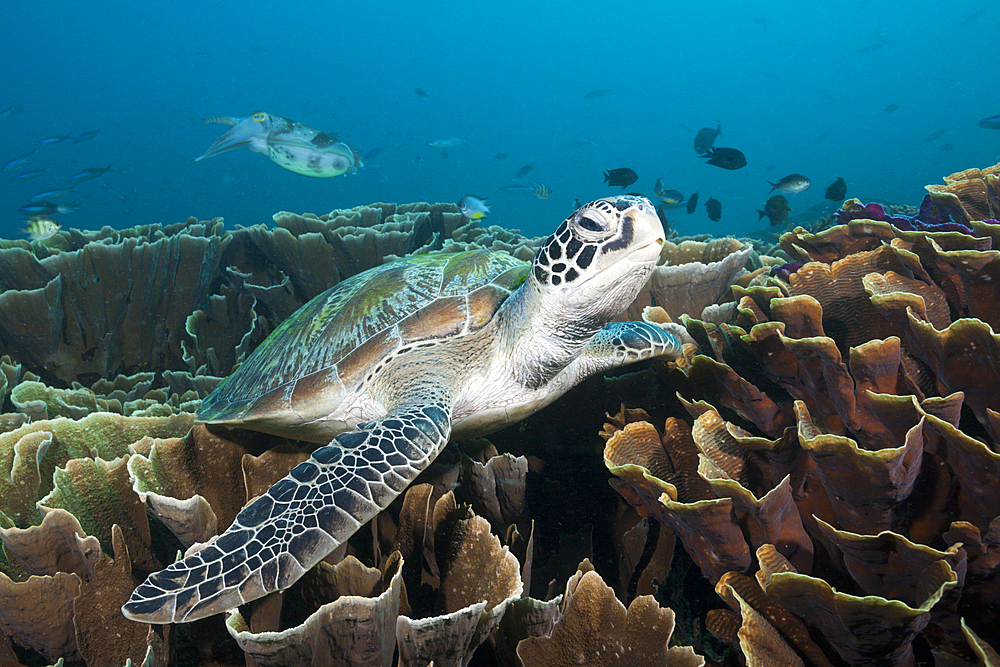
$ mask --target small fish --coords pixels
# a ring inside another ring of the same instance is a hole
[[[20,113],[21,107],[15,103],[13,101],[8,107],[0,112],[0,120],[2,120],[8,116],[16,113]]]
[[[32,241],[40,240],[52,237],[61,229],[61,225],[46,215],[40,215],[28,219],[26,226],[22,228],[22,234],[27,234]]]
[[[89,141],[93,139],[102,131],[99,129],[81,133],[71,141],[76,144],[83,143]]]
[[[834,201],[843,201],[846,195],[847,188],[846,183],[842,177],[838,177],[838,179],[831,184],[826,190],[825,195],[826,199]]]
[[[722,206],[721,202],[713,198],[710,198],[705,205],[709,219],[716,222],[720,221],[722,213]]]
[[[41,139],[36,143],[39,145],[50,145],[57,144],[72,138],[70,133],[65,135],[59,135],[51,136]]]
[[[879,50],[885,46],[885,43],[877,42],[872,44],[858,48],[856,51],[858,53],[868,53],[873,52]]]
[[[941,145],[939,149],[941,151],[949,151],[955,148],[955,144],[953,143],[946,143],[942,145]]]
[[[680,192],[676,190],[664,188],[662,180],[658,178],[654,185],[654,192],[656,196],[663,204],[665,209],[669,209],[678,208],[682,206],[684,202],[684,195]]]
[[[586,146],[593,145],[593,140],[574,140],[567,142],[564,146],[564,148],[571,149],[578,149]]]
[[[467,218],[471,220],[477,220],[486,218],[489,211],[489,206],[485,204],[485,198],[480,198],[473,195],[466,195],[460,200],[459,205],[460,212]]]
[[[533,184],[532,190],[535,196],[539,199],[547,199],[551,196],[552,192],[550,188],[543,183],[537,182]]]
[[[498,153],[493,156],[493,160],[496,161],[502,161],[507,159],[508,155],[505,153]]]
[[[747,162],[744,154],[739,150],[732,148],[709,148],[704,156],[710,158],[705,164],[717,166],[724,169],[731,170],[736,170],[746,166]]]
[[[925,138],[924,143],[928,143],[933,141],[939,138],[948,132],[950,128],[944,128],[946,129],[939,130],[932,133]]]
[[[699,193],[696,192],[687,200],[686,209],[687,214],[691,214],[695,212],[697,205],[698,201]]]
[[[465,140],[455,137],[446,137],[429,141],[428,141],[426,145],[436,148],[446,148],[455,147],[461,145],[467,145]]]
[[[521,179],[525,177],[534,170],[533,163],[522,166],[519,170],[518,170],[512,180],[516,180]]]
[[[771,197],[767,200],[763,211],[757,210],[759,216],[759,220],[766,216],[769,218],[771,226],[775,226],[786,221],[788,214],[791,210],[787,199],[781,195],[776,195]]]
[[[810,180],[804,175],[793,173],[781,179],[776,183],[768,182],[772,187],[771,192],[777,189],[785,193],[795,194],[803,191],[809,188],[811,184]]]
[[[512,194],[534,194],[534,183],[515,183],[509,185],[501,186],[497,186],[497,192],[503,191]]]
[[[1000,130],[1000,114],[999,114],[980,120],[977,124],[981,127],[988,129],[995,129]],[[5,170],[8,167],[4,167]]]
[[[663,205],[656,205],[655,211],[658,217],[665,232],[669,235],[670,229],[670,222],[667,217],[666,212]]]
[[[700,129],[696,135],[694,141],[694,149],[700,155],[704,155],[712,148],[717,136],[721,134],[721,122],[717,121],[717,129],[708,128],[708,127]]]
[[[622,190],[634,183],[638,180],[638,176],[634,170],[630,168],[618,168],[609,170],[604,173],[604,182],[611,186],[621,186]]]
[[[442,159],[446,159],[450,156],[446,149],[441,149],[441,155]]]
[[[598,89],[590,92],[584,95],[584,99],[597,99],[603,97],[613,89]]]
[[[67,189],[49,190],[37,193],[29,197],[29,201],[35,202],[40,201],[45,201],[61,197],[73,191],[73,188],[65,188]]]
[[[574,198],[574,203],[575,209],[578,209],[582,208],[583,204],[582,203],[578,198]]]
[[[65,181],[74,185],[93,180],[101,176],[111,170],[112,164],[104,168],[93,168],[81,171],[73,175],[66,179]]]
[[[895,104],[889,104],[883,109],[887,113],[892,113],[896,111],[900,108],[899,105]]]
[[[373,148],[362,156],[362,160],[365,161],[372,159],[376,157],[382,153],[384,149],[380,148]]]
[[[33,150],[30,152],[19,156],[12,159],[1,167],[0,166],[0,171],[7,171],[16,168],[29,161],[35,154],[37,150]],[[982,124],[983,120],[979,122]]]
[[[20,207],[18,211],[23,214],[29,215],[34,214],[46,215],[63,214],[69,214],[75,212],[79,206],[79,202],[73,202],[62,204],[56,204],[51,202],[41,201]]]
[[[819,135],[814,139],[814,145],[818,145],[822,143],[829,135],[832,131],[832,128],[825,131]]]
[[[960,25],[968,25],[982,16],[986,13],[987,9],[983,8],[973,13],[963,20]]]
[[[11,182],[21,182],[35,179],[41,176],[47,172],[47,169],[24,171],[8,179]]]
[[[415,88],[415,93],[417,97],[424,98],[428,98],[431,96],[421,88],[417,87],[419,88]]]

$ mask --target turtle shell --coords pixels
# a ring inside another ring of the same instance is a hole
[[[270,415],[287,417],[290,410],[302,414],[300,402],[308,402],[320,412],[334,409],[328,402],[337,401],[347,392],[357,391],[370,370],[401,345],[428,340],[441,340],[479,330],[491,320],[502,303],[523,283],[530,265],[505,253],[481,250],[468,252],[409,256],[350,277],[311,300],[276,328],[229,378],[204,400],[198,412],[198,420],[218,423],[267,422]],[[327,404],[322,404],[325,391],[328,396]]]

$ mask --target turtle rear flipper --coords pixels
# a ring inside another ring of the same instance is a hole
[[[217,614],[290,586],[386,506],[430,464],[447,443],[451,428],[451,402],[438,401],[407,406],[375,421],[360,425],[357,430],[339,435],[241,510],[232,525],[209,546],[153,574],[137,588],[122,609],[126,618],[147,623],[188,622]]]

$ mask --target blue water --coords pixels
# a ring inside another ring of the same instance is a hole
[[[658,2],[444,2],[422,3],[312,2],[17,2],[7,5],[0,49],[5,72],[0,107],[19,109],[0,120],[0,163],[31,150],[42,137],[101,129],[93,141],[42,146],[24,170],[47,168],[44,177],[21,183],[7,182],[19,169],[0,173],[1,236],[14,237],[23,217],[16,211],[35,192],[60,187],[73,172],[113,164],[114,171],[80,186],[62,201],[80,201],[78,212],[55,216],[63,225],[90,229],[223,216],[229,225],[267,223],[278,210],[321,213],[375,201],[458,201],[465,193],[490,197],[490,222],[534,234],[546,233],[580,201],[622,191],[603,184],[603,170],[631,166],[641,178],[626,190],[652,195],[654,181],[724,203],[721,222],[710,222],[702,205],[694,215],[674,211],[670,221],[680,233],[742,234],[761,227],[754,209],[762,208],[772,181],[795,171],[811,178],[812,188],[790,198],[794,214],[822,201],[825,187],[843,175],[851,198],[917,204],[926,185],[962,168],[990,166],[1000,160],[1000,132],[979,128],[975,121],[1000,111],[988,62],[997,60],[998,7],[963,25],[963,20],[989,4],[975,0],[948,3],[869,1],[804,3]],[[360,153],[383,150],[355,174],[315,180],[283,170],[265,156],[241,149],[194,163],[227,126],[201,123],[208,115],[245,116],[262,109],[336,135]],[[715,144],[744,151],[749,166],[734,172],[707,165],[692,150],[694,133],[720,120],[723,130]],[[534,163],[533,177],[554,191],[550,199],[493,192],[526,163]],[[425,144],[450,135],[468,142],[443,152]],[[612,89],[600,99],[583,99],[589,91]],[[593,141],[582,148],[565,148],[570,141]]]

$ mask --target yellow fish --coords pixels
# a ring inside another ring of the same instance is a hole
[[[40,215],[31,218],[26,221],[27,225],[22,228],[22,234],[27,234],[32,241],[45,239],[53,236],[61,229],[61,225],[50,217],[44,215]]]
[[[551,189],[543,183],[537,182],[532,186],[532,191],[537,198],[542,199],[548,199],[552,194]]]

